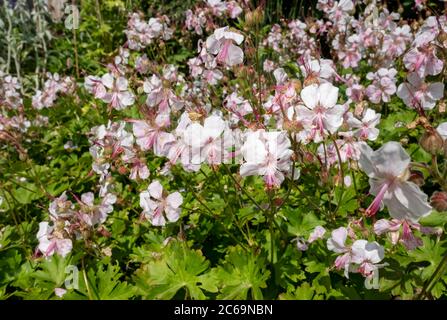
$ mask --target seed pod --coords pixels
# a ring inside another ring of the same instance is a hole
[[[427,128],[427,129],[421,138],[420,143],[421,147],[427,152],[433,155],[435,155],[438,153],[442,152],[444,147],[444,142],[441,136],[435,129],[431,128]]]
[[[430,203],[434,209],[435,208],[438,211],[447,211],[447,193],[442,191],[435,191],[431,197],[430,199]]]

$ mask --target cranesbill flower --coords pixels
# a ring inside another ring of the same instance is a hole
[[[175,192],[168,195],[167,193],[163,191],[163,188],[159,181],[156,180],[149,185],[148,189],[140,194],[140,205],[143,209],[143,215],[155,226],[164,226],[167,221],[174,222],[178,220],[181,213],[181,209],[180,207],[183,202],[183,198],[179,192]]]
[[[338,88],[334,87],[331,83],[323,83],[319,85],[313,84],[304,88],[301,92],[301,98],[304,103],[296,108],[298,118],[301,119],[306,129],[310,129],[315,138],[315,142],[321,141],[322,137],[329,132],[332,133],[336,132],[343,122],[343,114],[347,111],[345,107],[336,104],[338,97]]]
[[[374,225],[374,231],[378,236],[385,233],[389,234],[392,244],[395,245],[400,242],[405,246],[407,250],[412,250],[418,247],[423,245],[422,239],[415,236],[411,229],[418,230],[422,233],[427,234],[431,234],[436,232],[436,229],[428,227],[422,227],[419,223],[415,223],[411,221],[394,219],[390,220],[384,219],[379,219]]]
[[[159,156],[162,156],[166,154],[166,149],[167,143],[171,142],[170,135],[163,130],[169,125],[169,114],[159,114],[154,121],[146,120],[132,120],[133,128],[133,133],[136,138],[136,142],[144,152],[145,151],[152,149],[155,154]]]
[[[226,150],[226,147],[231,147],[228,143],[228,133],[230,133],[227,123],[219,116],[215,115],[211,115],[205,119],[203,125],[197,122],[193,122],[186,130],[184,136],[186,143],[190,146],[192,155],[191,159],[193,164],[199,164],[205,162],[211,165],[216,165],[221,163],[227,158],[229,150]]]
[[[375,128],[380,123],[381,114],[377,113],[372,109],[366,109],[361,120],[357,119],[352,113],[347,113],[347,124],[353,129],[354,136],[355,136],[363,140],[368,140],[372,141],[376,140],[379,134],[379,129]]]
[[[369,177],[370,189],[370,193],[376,196],[374,200],[365,212],[369,216],[375,215],[383,203],[388,209],[391,216],[396,219],[406,219],[415,222],[420,218],[431,213],[432,208],[427,201],[427,195],[421,191],[417,185],[410,181],[408,181],[409,173],[408,167],[411,160],[409,156],[399,143],[391,141],[386,143],[378,150],[374,151],[366,144],[361,144],[361,153],[359,163],[360,167]]]
[[[365,240],[356,240],[353,244],[351,248],[351,262],[358,265],[353,271],[361,273],[364,277],[369,278],[373,276],[374,271],[378,269],[382,265],[377,265],[384,257],[384,248],[376,242],[369,242]]]
[[[422,78],[428,75],[435,75],[439,74],[442,70],[443,66],[443,61],[439,59],[436,55],[436,47],[432,45],[425,45],[420,47],[414,48],[407,52],[404,57],[403,60],[405,67],[411,72],[415,72]]]
[[[419,108],[420,107],[426,110],[433,109],[437,101],[443,97],[444,91],[444,84],[440,82],[429,83],[425,83],[423,79],[416,73],[410,73],[407,78],[408,82],[401,83],[397,90],[397,95],[404,101],[407,106],[415,108]]]
[[[244,39],[244,36],[238,33],[231,31],[229,27],[225,27],[214,30],[214,34],[207,38],[206,43],[206,47],[208,51],[214,55],[217,55],[217,61],[226,65],[230,67],[239,64],[243,62],[244,54],[241,48],[237,46],[241,44]],[[237,45],[233,44],[236,43]]]
[[[335,262],[335,266],[337,270],[344,269],[344,273],[345,277],[349,278],[349,267],[351,262],[351,258],[350,247],[346,243],[348,232],[347,228],[343,227],[338,228],[332,231],[331,236],[327,241],[327,248],[332,251],[336,253],[343,254],[336,258]]]
[[[72,239],[66,238],[63,231],[55,231],[55,227],[50,226],[48,222],[39,222],[39,230],[37,234],[37,238],[39,242],[38,249],[45,257],[52,256],[55,252],[64,257],[72,250]]]
[[[264,181],[268,188],[279,187],[284,179],[284,173],[290,172],[291,166],[291,162],[290,158],[293,152],[290,148],[291,144],[286,132],[266,132],[262,130],[247,132],[246,140],[241,149],[242,154],[245,161],[240,168],[240,172],[241,176],[260,175],[264,177]]]
[[[373,73],[371,72],[367,74],[367,78],[374,81],[366,89],[366,94],[371,102],[376,103],[385,102],[389,102],[391,97],[396,91],[395,78],[397,71],[393,68],[388,69],[380,68],[377,72]]]
[[[117,199],[115,195],[109,193],[104,196],[99,204],[95,204],[94,194],[92,192],[88,192],[81,195],[81,198],[79,202],[81,206],[81,210],[80,215],[82,219],[87,225],[92,226],[105,222],[109,213],[113,212],[113,205]]]
[[[118,110],[121,110],[128,106],[132,105],[134,102],[134,97],[132,93],[128,91],[128,81],[123,77],[114,78],[111,74],[108,73],[102,76],[101,81],[105,88],[108,89],[106,93],[104,93],[101,99],[110,104],[111,107]]]

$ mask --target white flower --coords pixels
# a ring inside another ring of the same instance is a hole
[[[94,200],[94,195],[92,192],[88,192],[81,195],[81,202],[80,200],[81,208],[81,214],[82,219],[87,225],[92,226],[105,222],[109,213],[113,212],[113,205],[117,199],[115,195],[109,193],[104,196],[101,200],[100,204],[95,205]]]
[[[420,107],[425,110],[429,110],[434,108],[436,101],[440,100],[443,96],[444,92],[444,84],[440,82],[429,83],[425,83],[423,79],[419,77],[419,76],[416,72],[409,74],[407,78],[408,82],[401,83],[397,90],[397,95],[404,101],[407,106],[415,108]]]
[[[262,130],[247,132],[246,140],[241,149],[242,154],[245,161],[240,168],[240,172],[241,176],[262,175],[268,188],[278,187],[284,179],[284,173],[290,172],[291,168],[291,162],[290,158],[293,152],[290,148],[291,144],[287,136],[286,132],[266,132]],[[295,175],[299,174],[298,170]]]
[[[331,83],[323,83],[319,85],[313,84],[304,88],[301,92],[301,98],[304,104],[297,107],[297,115],[298,119],[302,119],[305,128],[310,130],[311,136],[315,139],[315,143],[321,141],[322,137],[329,132],[332,133],[336,132],[343,122],[343,115],[347,109],[340,105],[336,105],[338,97],[338,88],[334,87]]]
[[[186,128],[184,138],[187,145],[191,148],[192,156],[192,164],[199,164],[206,162],[211,165],[222,163],[224,159],[228,157],[228,150],[226,150],[226,145],[228,148],[231,141],[229,134],[230,132],[226,123],[220,116],[212,115],[205,119],[203,125],[197,122],[194,122]]]
[[[238,33],[232,31],[231,32],[229,26],[217,29],[216,29],[213,34],[207,38],[206,43],[206,47],[209,52],[214,55],[217,55],[217,61],[225,64],[230,67],[239,64],[243,62],[244,54],[241,48],[237,46],[241,44],[244,39],[244,36]],[[233,44],[236,43],[237,45]]]
[[[361,145],[361,153],[359,163],[360,167],[369,177],[370,189],[370,193],[376,196],[376,197],[367,210],[367,215],[374,215],[379,209],[383,201],[391,216],[396,219],[406,219],[415,222],[420,218],[429,214],[432,209],[427,200],[427,195],[421,191],[417,185],[407,180],[409,176],[408,169],[411,160],[409,156],[399,143],[395,142],[388,142],[379,149],[374,151],[366,144]]]
[[[344,269],[344,273],[345,277],[349,278],[349,267],[351,262],[350,247],[346,245],[346,241],[348,234],[348,230],[344,227],[339,228],[332,231],[331,236],[327,241],[327,248],[333,252],[343,254],[338,256],[335,262],[335,267],[339,270]]]
[[[155,226],[164,226],[167,221],[174,222],[178,220],[181,213],[181,209],[180,207],[183,202],[183,198],[179,192],[175,192],[168,195],[167,196],[163,194],[163,188],[159,181],[154,181],[149,186],[147,191],[145,191],[140,194],[140,205],[143,209],[143,213],[150,222]]]
[[[358,266],[354,271],[361,273],[365,277],[369,278],[373,276],[373,272],[378,269],[381,265],[377,265],[384,257],[384,248],[376,242],[369,242],[365,240],[356,240],[353,244],[351,248],[351,262],[357,264]]]
[[[348,113],[347,116],[348,116],[347,123],[351,128],[357,128],[353,130],[354,136],[364,140],[368,140],[372,141],[376,140],[379,134],[379,130],[375,127],[380,123],[381,114],[377,113],[372,109],[366,109],[364,113],[363,118],[360,120],[354,117],[353,113]]]
[[[54,227],[50,226],[48,222],[39,222],[39,230],[37,234],[37,238],[39,242],[38,249],[45,257],[51,256],[55,253],[57,253],[64,257],[72,250],[72,243],[71,239],[64,239],[61,232],[54,233]]]
[[[439,125],[436,130],[437,130],[437,132],[441,135],[444,140],[447,139],[447,122],[446,122],[439,124]]]
[[[110,104],[110,106],[118,110],[121,110],[128,106],[132,105],[134,102],[134,96],[128,90],[128,81],[123,77],[114,78],[110,73],[102,75],[101,81],[104,86],[109,90],[102,95],[101,99]]]
[[[309,236],[308,241],[308,243],[311,243],[317,240],[318,239],[322,239],[325,233],[326,233],[326,229],[325,228],[321,226],[317,226],[312,232]]]

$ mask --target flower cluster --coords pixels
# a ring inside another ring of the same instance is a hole
[[[58,94],[70,94],[74,93],[76,86],[72,78],[68,77],[61,78],[56,72],[55,74],[47,73],[47,79],[44,85],[43,90],[37,90],[35,94],[32,98],[32,106],[39,110],[43,108],[49,108],[53,106]]]

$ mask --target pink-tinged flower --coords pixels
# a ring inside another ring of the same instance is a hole
[[[68,218],[74,214],[74,210],[73,212],[74,207],[71,201],[69,201],[65,191],[60,195],[60,196],[52,201],[49,206],[50,219],[54,222],[59,220],[60,219],[64,219]]]
[[[72,250],[72,240],[70,239],[64,238],[64,231],[55,231],[55,227],[50,226],[48,222],[39,222],[39,230],[37,234],[37,238],[39,242],[38,249],[45,257],[49,257],[56,253],[64,257]]]
[[[369,278],[373,276],[373,272],[383,265],[377,265],[384,257],[384,248],[376,242],[369,242],[365,240],[356,240],[353,244],[351,248],[351,262],[358,265],[353,271],[361,273],[364,277]]]
[[[183,202],[183,198],[179,192],[175,192],[168,195],[163,190],[163,188],[159,181],[154,181],[149,185],[148,190],[141,193],[140,196],[140,205],[146,218],[155,226],[164,226],[168,220],[168,222],[174,222],[178,220],[181,213],[181,209],[180,207]]]
[[[73,92],[75,88],[75,85],[72,79],[68,77],[60,78],[59,74],[55,73],[56,74],[47,73],[47,79],[44,85],[43,91],[37,90],[35,95],[32,98],[32,106],[39,110],[43,108],[48,108],[54,105],[58,93],[64,93],[64,94]]]
[[[389,234],[392,244],[395,245],[400,242],[405,246],[407,250],[412,250],[423,245],[422,239],[418,238],[413,234],[412,229],[421,231],[421,233],[428,234],[432,234],[437,232],[434,228],[422,227],[420,224],[405,220],[391,219],[393,220],[379,219],[374,225],[374,231],[377,235],[381,235],[385,233]]]
[[[332,231],[331,236],[327,241],[327,248],[332,251],[336,253],[343,254],[336,258],[335,262],[335,266],[337,270],[344,269],[344,273],[345,277],[349,278],[349,269],[351,262],[350,246],[347,245],[346,242],[348,234],[348,230],[344,226],[339,228]]]
[[[129,178],[132,180],[136,180],[139,178],[143,180],[147,179],[150,175],[150,172],[146,164],[140,159],[137,157],[133,156],[128,160],[124,160],[128,163],[130,162],[132,167],[130,173]]]
[[[205,162],[211,165],[216,165],[222,163],[228,156],[229,150],[227,148],[231,147],[229,134],[231,134],[231,131],[229,131],[227,123],[219,116],[215,115],[211,115],[205,119],[203,125],[197,122],[194,122],[186,129],[184,137],[186,142],[190,148],[192,153],[192,164],[200,164]]]
[[[378,212],[383,202],[387,208],[390,214],[393,218],[401,220],[403,219],[415,222],[420,218],[427,215],[432,211],[432,207],[427,203],[427,195],[421,191],[419,187],[412,182],[408,181],[409,175],[408,167],[411,160],[409,156],[399,143],[395,142],[388,142],[379,149],[374,151],[366,144],[361,145],[361,153],[359,163],[360,167],[369,177],[370,189],[370,193],[376,196],[374,200],[365,212],[370,217]]]
[[[264,59],[263,66],[263,70],[266,72],[270,72],[274,70],[275,70],[276,66],[275,62],[274,62],[271,60],[266,59],[265,61]]]
[[[346,94],[350,100],[351,99],[354,102],[359,102],[363,101],[365,93],[365,87],[359,83],[360,79],[357,76],[349,75],[346,80],[347,89],[346,90]]]
[[[259,175],[264,177],[264,181],[268,188],[279,187],[284,179],[284,173],[289,173],[291,169],[291,162],[290,158],[293,152],[290,148],[291,144],[286,132],[266,132],[263,130],[251,131],[246,133],[246,139],[241,149],[242,154],[245,161],[240,168],[240,172],[241,176]],[[299,174],[297,171],[295,174]]]
[[[339,150],[341,157],[342,161],[345,161],[349,159],[357,161],[359,160],[361,151],[360,146],[366,142],[361,141],[357,141],[353,132],[351,130],[346,132],[339,132],[339,136],[343,137],[343,140],[336,140],[339,146]],[[337,157],[337,163],[338,161],[338,155]]]
[[[115,195],[111,194],[106,194],[101,200],[99,204],[94,204],[94,195],[91,191],[86,193],[82,194],[79,203],[81,207],[80,217],[87,225],[92,226],[105,222],[109,213],[113,212],[113,205],[117,199]]]
[[[163,69],[163,73],[161,77],[154,75],[148,80],[145,80],[143,84],[143,91],[149,95],[147,95],[146,104],[150,107],[154,107],[158,106],[158,111],[161,113],[170,113],[171,108],[177,111],[183,107],[183,103],[179,97],[173,92],[177,83],[183,80],[181,76],[178,75],[177,68],[172,65],[166,65]]]
[[[244,39],[244,36],[238,33],[231,31],[229,27],[224,27],[215,30],[213,34],[207,38],[206,43],[206,47],[209,52],[214,55],[217,55],[217,61],[226,65],[230,67],[239,64],[243,63],[244,54],[241,48],[237,46],[241,44]],[[236,43],[237,45],[233,44]]]
[[[123,32],[126,34],[128,47],[133,50],[139,50],[153,43],[157,39],[169,40],[172,36],[173,30],[167,26],[170,22],[167,16],[163,16],[156,18],[150,18],[148,22],[142,20],[142,18],[138,13],[133,13],[128,21],[127,29]]]
[[[328,59],[314,59],[308,55],[307,57],[303,58],[300,65],[300,69],[302,73],[305,80],[312,80],[316,79],[320,81],[320,82],[331,81],[334,77],[336,75],[335,66],[332,60]]]
[[[377,113],[372,109],[369,108],[364,111],[363,118],[360,120],[354,117],[353,113],[347,113],[347,123],[353,130],[354,135],[360,139],[365,140],[375,141],[379,134],[379,129],[375,128],[380,123],[381,114]]]
[[[223,77],[223,73],[219,70],[217,69],[209,70],[208,69],[203,72],[203,77],[204,81],[210,85],[216,85]]]
[[[233,19],[237,18],[243,11],[242,9],[236,1],[230,1],[226,3],[227,10],[230,17]]]
[[[328,133],[335,133],[343,123],[343,114],[347,111],[345,107],[336,104],[338,97],[338,88],[334,87],[331,83],[323,83],[319,85],[313,84],[302,89],[301,96],[303,103],[296,108],[297,117],[302,120],[304,127],[310,131],[311,138],[314,138],[314,142],[319,142]]]
[[[397,27],[388,35],[384,37],[383,44],[381,51],[387,56],[392,57],[398,57],[404,53],[406,49],[407,45],[412,39],[411,27],[408,25],[404,25],[401,27]]]
[[[361,49],[358,44],[360,41],[358,35],[353,35],[348,38],[346,45],[338,50],[338,57],[342,62],[342,66],[345,68],[354,68],[358,67],[359,63],[362,58]]]
[[[146,74],[149,70],[150,62],[146,54],[144,54],[142,55],[137,57],[135,63],[135,69],[138,73],[142,74]]]
[[[132,105],[134,102],[134,97],[132,93],[128,91],[128,81],[124,77],[120,77],[116,78],[109,73],[102,76],[101,81],[105,88],[108,89],[105,94],[101,98],[102,100],[110,104],[111,107],[118,110],[121,110],[128,106]]]
[[[136,142],[141,149],[141,150],[145,151],[153,149],[153,151],[156,155],[161,156],[166,155],[166,148],[168,143],[172,142],[171,135],[163,130],[169,125],[170,121],[168,114],[159,114],[154,121],[142,120],[132,120],[133,128],[133,133],[136,138]]]
[[[94,97],[98,99],[102,99],[106,93],[106,89],[102,82],[100,77],[94,76],[87,76],[85,79],[84,86],[88,92],[89,92],[94,95]]]
[[[408,82],[401,83],[397,90],[397,95],[404,101],[407,106],[414,108],[422,108],[426,110],[433,109],[437,101],[443,97],[444,93],[444,84],[440,82],[429,83],[425,83],[424,79],[420,78],[417,73],[410,73],[407,77]]]
[[[109,161],[115,160],[127,150],[133,147],[134,138],[133,135],[125,130],[126,122],[118,122],[112,123],[110,120],[107,126],[103,125],[92,128],[90,141],[92,145],[89,150],[94,160],[92,167],[95,172],[99,174],[106,174],[110,166]]]
[[[185,136],[186,129],[191,125],[191,121],[187,112],[184,112],[181,116],[177,126],[172,135],[172,142],[166,147],[168,148],[167,157],[170,161],[169,164],[171,165],[175,164],[180,161],[184,169],[188,171],[198,171],[200,168],[200,164],[192,164],[190,151],[190,147]]]
[[[221,16],[227,9],[226,2],[224,2],[221,0],[207,0],[206,2],[211,9],[213,14],[217,16]]]
[[[373,73],[371,72],[367,74],[367,79],[374,81],[366,88],[366,94],[371,102],[376,103],[385,102],[389,102],[391,97],[396,91],[395,78],[397,71],[393,68],[390,69],[380,68],[377,72]]]
[[[225,98],[224,103],[225,108],[231,112],[231,122],[236,123],[241,121],[246,124],[245,116],[252,113],[253,110],[251,106],[249,101],[239,96],[237,92],[233,92],[233,93]]]
[[[426,19],[423,24],[418,31],[413,42],[413,46],[417,47],[429,44],[430,42],[435,41],[441,31],[447,32],[447,20],[444,14],[439,16],[431,16]],[[415,2],[421,2],[420,0]]]
[[[332,2],[333,4],[331,8],[327,11],[332,21],[337,21],[341,19],[343,17],[349,16],[349,12],[350,14],[354,9],[354,4],[352,0],[342,0],[338,1]]]
[[[369,242],[365,240],[356,240],[350,245],[346,243],[347,237],[349,232],[347,228],[341,227],[332,231],[331,236],[327,241],[327,246],[330,251],[341,254],[336,259],[334,264],[336,269],[339,270],[344,269],[344,274],[347,279],[349,276],[349,272],[360,272],[364,277],[369,278],[373,275],[373,272],[383,265],[377,265],[384,257],[384,249],[377,242]]]
[[[55,288],[54,290],[56,297],[57,295],[60,299],[61,298],[66,294],[67,290],[62,288]]]
[[[297,249],[300,251],[304,251],[308,250],[308,244],[303,237],[298,237],[294,239],[293,238],[292,242],[296,242]]]
[[[188,9],[186,13],[185,25],[188,30],[194,30],[196,34],[201,35],[203,34],[203,29],[207,23],[207,19],[206,15],[205,10],[198,8],[193,12],[192,10]]]
[[[404,57],[403,60],[405,66],[410,72],[414,72],[418,74],[421,79],[428,75],[435,75],[439,74],[442,70],[444,64],[443,61],[436,56],[436,47],[432,45],[425,45],[420,47],[414,48],[407,52]]]
[[[323,239],[325,232],[326,234],[326,230],[325,228],[321,226],[317,226],[311,233],[309,236],[308,241],[308,243],[311,243],[319,239]]]

